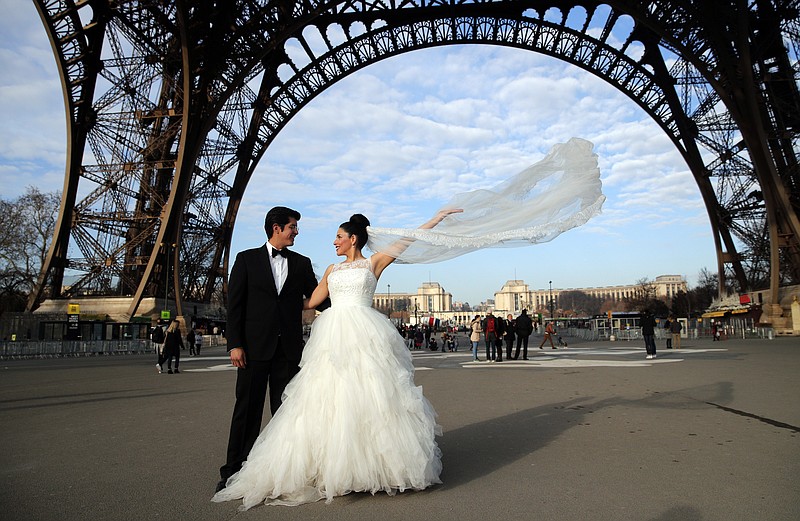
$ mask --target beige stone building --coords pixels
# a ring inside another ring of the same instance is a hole
[[[396,311],[405,311],[422,313],[452,311],[453,306],[453,295],[444,290],[438,282],[425,282],[418,288],[416,293],[392,293],[388,287],[386,293],[375,293],[373,299],[373,306],[377,309],[385,311],[390,309]]]
[[[373,307],[385,313],[391,313],[392,320],[414,325],[419,324],[429,324],[431,320],[437,321],[441,324],[461,326],[469,323],[471,310],[462,311],[460,303],[454,302],[452,294],[448,292],[437,282],[425,282],[418,288],[416,293],[398,293],[390,292],[389,286],[386,293],[375,293],[373,300]]]
[[[636,284],[582,288],[570,288],[564,289],[552,288],[532,290],[523,280],[509,280],[504,285],[495,295],[495,308],[496,312],[518,314],[523,309],[527,309],[533,313],[549,314],[552,298],[552,309],[559,310],[559,296],[562,292],[573,291],[579,291],[604,300],[621,300],[633,297],[642,289]],[[652,282],[657,297],[670,299],[680,291],[686,292],[688,288],[685,278],[679,275],[660,275]]]
[[[373,300],[373,306],[399,322],[414,324],[427,324],[433,319],[445,324],[461,326],[468,324],[475,314],[485,315],[488,310],[503,315],[510,313],[517,315],[524,309],[528,309],[530,314],[539,313],[549,316],[551,294],[553,303],[553,310],[559,310],[559,294],[568,291],[580,291],[605,300],[620,300],[632,297],[640,288],[637,284],[586,288],[548,289],[533,290],[522,280],[509,280],[494,295],[494,299],[489,299],[480,306],[478,311],[464,310],[454,302],[452,294],[448,292],[437,282],[425,282],[418,288],[416,293],[394,293],[389,286],[386,293],[375,293]],[[664,275],[656,277],[654,284],[657,297],[671,298],[680,291],[687,291],[687,283],[681,275]]]

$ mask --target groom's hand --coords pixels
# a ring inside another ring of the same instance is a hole
[[[246,359],[245,352],[243,348],[232,348],[229,353],[232,365],[238,368],[246,368]]]

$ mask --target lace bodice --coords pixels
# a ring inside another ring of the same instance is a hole
[[[345,262],[333,265],[333,269],[328,276],[328,288],[332,306],[362,306],[371,307],[377,284],[377,280],[371,269],[371,264],[369,259],[350,262]]]

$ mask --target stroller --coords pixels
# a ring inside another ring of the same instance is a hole
[[[568,348],[568,346],[567,342],[563,340],[561,336],[559,335],[557,339],[558,345],[561,347]]]

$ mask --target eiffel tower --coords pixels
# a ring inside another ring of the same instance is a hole
[[[424,48],[457,44],[494,44],[538,52],[583,68],[623,92],[664,130],[689,166],[707,209],[715,243],[721,294],[728,284],[740,291],[769,288],[772,295],[764,310],[776,321],[782,320],[777,291],[781,285],[800,282],[800,175],[798,171],[800,18],[797,0],[657,0],[653,1],[479,0],[387,0],[343,1],[235,0],[199,2],[176,0],[35,0],[58,62],[68,118],[68,147],[65,188],[54,238],[28,309],[35,309],[46,299],[124,296],[126,320],[141,312],[142,302],[162,295],[181,316],[187,303],[223,302],[230,257],[230,242],[242,196],[260,159],[286,123],[317,95],[347,75],[386,58]],[[303,61],[286,53],[289,42],[306,50]],[[64,290],[65,272],[80,275]]]

